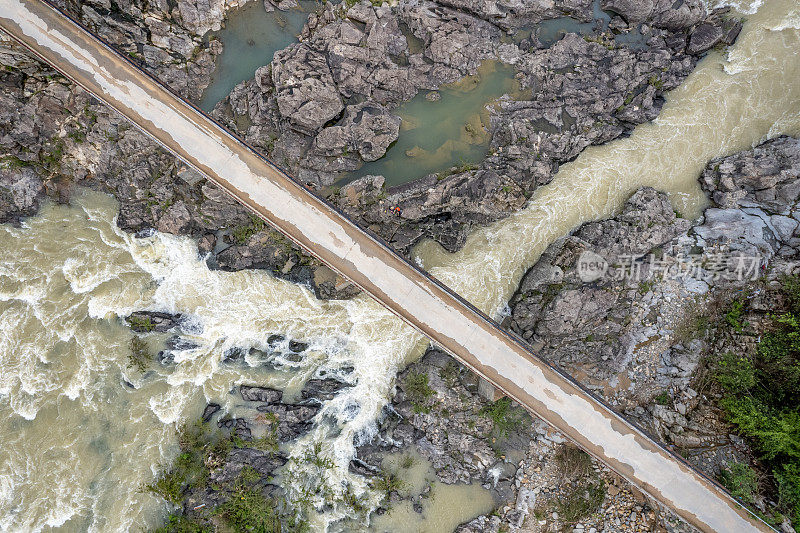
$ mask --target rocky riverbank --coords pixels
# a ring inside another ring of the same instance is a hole
[[[769,315],[787,306],[784,275],[796,273],[798,237],[797,205],[800,182],[800,140],[782,136],[750,150],[710,162],[699,179],[712,201],[703,218],[694,225],[674,212],[665,194],[646,187],[636,192],[616,217],[584,225],[552,245],[527,275],[510,303],[511,313],[504,325],[530,342],[535,351],[560,366],[667,445],[742,498],[740,482],[730,474],[742,464],[764,476],[744,501],[789,533],[792,524],[777,511],[780,506],[753,441],[736,435],[719,405],[722,392],[715,378],[726,353],[750,353],[769,328]],[[687,526],[611,472],[565,442],[562,436],[506,399],[487,400],[475,375],[440,351],[430,348],[423,358],[399,374],[396,394],[383,412],[375,438],[359,446],[350,471],[372,480],[377,487],[388,475],[383,466],[385,457],[414,450],[429,462],[442,483],[475,483],[490,491],[498,510],[464,524],[458,531],[559,531],[565,528],[588,531],[684,531]],[[217,425],[241,436],[250,447],[262,423],[258,413],[281,411],[278,420],[300,408],[313,411],[313,398],[331,399],[346,383],[330,379],[306,385],[300,403],[282,405],[280,392],[242,386],[240,393],[244,400],[264,403],[249,418],[221,419]],[[412,507],[421,511],[424,497],[389,488],[380,514],[410,498]],[[281,443],[308,430],[308,418],[287,417],[291,431],[278,431]],[[189,516],[200,503],[213,504],[212,494],[194,494],[183,505]],[[242,451],[220,468],[233,471],[247,464]],[[263,478],[283,463],[260,461],[270,465]],[[587,258],[606,267],[586,269]],[[748,294],[746,307],[736,308],[744,294]]]
[[[582,37],[572,33],[548,47],[535,37],[515,38],[515,31],[533,28],[541,21],[565,16],[584,21],[593,21],[591,1],[523,9],[499,1],[493,8],[415,0],[377,6],[367,3],[326,4],[310,16],[299,42],[277,53],[274,60],[217,107],[216,116],[248,141],[404,253],[423,237],[432,237],[452,251],[461,247],[469,228],[501,218],[522,207],[535,187],[549,181],[561,163],[575,157],[586,146],[611,140],[659,113],[663,92],[678,85],[693,68],[699,56],[713,46],[733,42],[741,25],[718,11],[709,15],[698,1],[673,8],[661,3],[647,11],[620,2],[607,4],[618,16]],[[224,269],[265,268],[289,279],[311,283],[320,297],[346,297],[356,290],[256,221],[218,190],[72,84],[4,39],[0,53],[5,68],[0,75],[0,115],[3,119],[0,220],[13,221],[32,214],[45,195],[65,202],[74,184],[111,192],[121,203],[120,226],[129,231],[157,230],[197,238],[201,253],[211,253],[210,265]],[[420,91],[429,91],[475,73],[480,62],[496,59],[513,65],[521,89],[514,99],[504,99],[492,109],[490,156],[475,168],[454,168],[387,192],[380,177],[367,177],[338,191],[328,186],[343,173],[381,156],[399,134],[399,120],[392,111]],[[236,3],[220,1],[208,4],[69,3],[66,9],[183,96],[197,98],[208,80],[220,44],[203,38]],[[642,46],[617,45],[612,37],[635,31],[644,33]]]
[[[615,15],[585,35],[569,34],[554,43],[544,43],[524,29],[565,15],[586,23],[594,20],[591,2],[540,4],[408,0],[393,5],[327,4],[310,16],[299,43],[286,48],[216,109],[219,119],[404,254],[423,237],[433,238],[449,250],[459,249],[471,228],[503,217],[522,207],[535,188],[550,181],[560,165],[576,157],[585,147],[614,139],[658,115],[664,91],[678,86],[710,47],[732,42],[741,26],[722,12],[707,13],[699,2],[603,2]],[[764,284],[773,282],[778,271],[790,269],[795,254],[797,141],[782,139],[710,164],[701,180],[714,205],[695,227],[675,213],[664,195],[651,189],[639,190],[614,219],[588,224],[551,246],[523,280],[504,325],[667,442],[682,448],[706,471],[716,476],[728,462],[753,457],[744,442],[732,436],[696,379],[705,357],[716,353],[705,331],[692,326],[697,310],[717,301],[721,307],[751,281],[714,277],[719,272],[736,272],[738,258],[757,254],[769,261]],[[0,60],[7,67],[0,75],[0,221],[13,223],[34,213],[45,196],[67,201],[75,184],[111,192],[122,204],[118,225],[131,232],[160,231],[194,237],[213,268],[265,268],[291,280],[312,284],[321,298],[344,298],[357,292],[327,268],[319,265],[79,89],[4,40]],[[438,352],[432,351],[398,378],[399,390],[381,423],[379,438],[361,448],[352,470],[374,477],[382,455],[414,445],[430,461],[442,481],[479,483],[491,490],[500,510],[464,526],[464,530],[555,529],[579,522],[586,531],[671,524],[664,514],[609,473],[563,445],[562,438],[504,401],[490,404],[480,398],[474,376]],[[457,167],[387,191],[380,175],[363,178],[338,189],[332,185],[341,175],[383,155],[400,132],[396,108],[422,90],[435,98],[437,88],[472,74],[486,60],[502,61],[514,67],[520,93],[501,100],[491,111],[489,157],[474,168]],[[69,4],[69,9],[183,95],[196,98],[212,68],[218,45],[201,37],[220,22],[230,4],[179,4]],[[237,391],[252,413],[232,419],[207,410],[207,420],[220,425],[235,450],[215,466],[215,482],[230,483],[249,465],[266,486],[272,471],[288,460],[273,449],[275,443],[292,441],[309,429],[317,410],[313,398],[330,398],[343,383],[326,382],[296,401],[284,402],[278,391],[242,387]],[[651,276],[659,263],[695,255],[700,276]],[[187,516],[200,506],[215,507],[227,493],[199,488],[182,501]],[[606,261],[602,277],[585,282],[578,261],[587,250]],[[615,36],[640,32],[641,47],[618,43]],[[176,328],[175,317],[152,315],[157,328]],[[752,298],[751,313],[769,310],[768,300]],[[643,260],[634,279],[623,256]],[[572,510],[602,510],[599,517],[577,516]],[[720,266],[718,254],[735,258]]]

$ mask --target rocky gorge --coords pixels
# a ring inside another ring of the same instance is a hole
[[[564,15],[591,22],[591,4],[548,7],[444,1],[341,5],[327,4],[311,16],[299,40],[239,87],[214,112],[222,122],[405,254],[422,238],[432,238],[451,251],[460,247],[471,228],[509,215],[585,147],[609,141],[658,115],[663,92],[679,85],[705,50],[734,39],[740,25],[720,12],[708,14],[700,4],[642,6],[620,1],[602,5],[615,13],[607,31],[584,36],[570,34],[548,47],[531,38],[506,38],[520,28]],[[701,398],[693,379],[712,346],[683,323],[704,301],[723,300],[752,280],[718,280],[711,269],[677,279],[651,277],[647,260],[690,256],[702,266],[733,252],[732,264],[717,267],[735,273],[735,254],[769,260],[765,283],[776,283],[777,272],[791,272],[794,243],[798,145],[795,139],[783,138],[710,164],[700,180],[714,205],[695,226],[674,212],[666,196],[652,189],[638,190],[615,218],[585,225],[550,247],[523,279],[504,325],[527,340],[538,353],[561,366],[668,443],[699,452],[690,458],[715,477],[734,458],[750,453]],[[119,225],[130,232],[159,231],[193,236],[212,266],[225,269],[266,268],[292,280],[312,284],[320,298],[346,298],[356,291],[228,200],[217,190],[81,91],[9,44],[4,50],[0,109],[3,114],[2,221],[17,222],[33,213],[45,195],[67,202],[74,184],[111,192],[121,202]],[[398,377],[399,391],[386,411],[377,440],[360,448],[352,470],[371,477],[380,473],[380,454],[416,446],[445,482],[476,482],[490,487],[501,511],[463,526],[463,530],[561,528],[564,514],[548,507],[573,486],[584,492],[599,485],[627,511],[620,523],[619,513],[579,522],[587,531],[673,523],[606,470],[564,453],[563,439],[505,402],[489,404],[477,394],[478,381],[455,362],[434,350]],[[366,177],[337,189],[336,177],[384,154],[401,130],[391,110],[420,91],[431,91],[472,73],[485,59],[512,63],[524,97],[502,99],[491,111],[490,154],[477,168],[454,168],[387,191],[380,176]],[[309,384],[299,400],[284,403],[279,390],[240,387],[241,398],[255,407],[250,419],[222,417],[221,429],[247,442],[256,440],[251,427],[275,414],[277,442],[294,440],[311,426],[316,404],[348,384],[331,380]],[[113,28],[127,20],[120,42],[136,43],[153,72],[187,69],[187,76],[202,79],[190,55],[171,63],[152,50],[160,41],[137,22],[148,10],[113,3],[107,8],[80,6],[85,18]],[[240,443],[218,470],[220,484],[229,482],[250,465],[263,483],[286,458]],[[192,41],[222,19],[226,6],[189,8],[162,6],[172,30]],[[603,277],[588,283],[581,279],[577,261],[587,249],[609,262]],[[649,38],[643,50],[615,45],[611,34],[635,27]],[[182,503],[186,514],[219,496],[191,492]],[[634,261],[638,263],[642,281],[625,278]],[[161,78],[180,92],[184,78]],[[541,468],[555,456],[562,472]],[[199,55],[213,58],[213,43]],[[172,318],[145,315],[156,322]],[[550,485],[550,496],[536,496]],[[632,264],[613,262],[626,256]]]

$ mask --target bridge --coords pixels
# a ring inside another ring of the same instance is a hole
[[[255,214],[285,234],[300,247],[336,270],[446,351],[646,493],[701,530],[725,532],[772,531],[727,494],[720,486],[702,475],[653,440],[567,376],[530,352],[528,346],[435,279],[433,279],[304,187],[192,105],[177,96],[59,10],[40,0],[0,0],[0,28],[40,58],[122,115],[166,149],[212,181]]]

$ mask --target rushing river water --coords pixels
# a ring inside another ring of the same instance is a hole
[[[347,479],[357,493],[366,487],[347,471],[354,443],[374,432],[374,420],[389,397],[397,370],[422,353],[424,339],[366,296],[340,302],[320,302],[305,288],[275,279],[265,272],[209,272],[190,240],[160,234],[140,240],[116,230],[114,202],[95,193],[76,197],[73,207],[47,206],[20,229],[0,225],[0,229],[0,399],[0,530],[123,531],[154,525],[166,513],[163,502],[138,490],[176,453],[174,422],[197,417],[206,400],[220,401],[235,409],[237,397],[228,393],[236,383],[254,383],[292,389],[319,370],[336,372],[349,365],[356,383],[324,406],[322,415],[338,424],[320,424],[289,452],[300,458],[303,446],[317,440],[336,466],[319,479],[301,464],[287,486],[291,492],[325,483],[334,497]],[[678,210],[690,217],[698,214],[704,201],[695,180],[708,159],[739,150],[782,133],[800,135],[800,7],[792,0],[772,0],[749,16],[739,40],[726,57],[712,53],[680,87],[669,94],[662,114],[654,123],[638,126],[631,137],[588,150],[563,167],[550,185],[540,188],[524,211],[472,234],[463,250],[452,255],[427,242],[416,253],[429,270],[488,313],[500,310],[523,274],[549,243],[583,222],[613,214],[632,191],[646,184],[669,192]],[[140,309],[179,312],[192,318],[189,339],[196,345],[177,352],[174,365],[155,366],[143,376],[126,366],[131,333],[119,317]],[[264,347],[275,332],[310,343],[306,356],[279,373],[254,366],[221,365],[221,354],[233,347]],[[346,511],[334,503],[331,510],[311,516],[314,531],[344,516]]]

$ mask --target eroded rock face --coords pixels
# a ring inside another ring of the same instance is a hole
[[[281,114],[302,131],[311,132],[319,129],[329,121],[337,117],[344,107],[343,103],[328,66],[325,56],[302,43],[298,43],[276,53],[274,59],[272,73],[278,107]]]
[[[477,169],[425,178],[382,194],[352,204],[345,195],[333,198],[338,205],[405,252],[422,237],[432,237],[451,250],[460,247],[469,228],[501,218],[518,209],[537,186],[549,182],[561,162],[572,159],[588,145],[606,142],[655,117],[661,108],[663,91],[676,87],[694,67],[697,58],[686,49],[690,34],[701,21],[717,29],[725,25],[718,15],[708,15],[700,2],[684,2],[679,6],[661,1],[615,4],[617,10],[630,18],[630,27],[646,22],[645,46],[639,49],[614,45],[610,35],[595,35],[588,41],[572,33],[548,48],[529,38],[517,43],[502,43],[498,27],[513,28],[568,14],[582,20],[592,20],[592,2],[541,3],[405,0],[392,7],[360,2],[348,8],[330,5],[310,15],[300,43],[276,58],[269,76],[259,71],[255,79],[240,85],[216,114],[257,146],[261,146],[303,181],[317,186],[331,184],[340,176],[383,154],[396,135],[392,110],[422,89],[430,90],[474,72],[481,62],[491,59],[513,64],[524,93],[532,96],[499,102],[491,117],[491,153]],[[360,121],[354,119],[368,109],[380,111]]]
[[[12,222],[17,224],[20,218],[33,215],[38,210],[39,200],[43,194],[43,183],[33,169],[27,167],[17,168],[12,167],[5,169],[0,169],[0,223]]]
[[[179,95],[193,99],[198,99],[209,82],[215,59],[222,51],[222,44],[215,39],[208,40],[203,37],[210,30],[218,30],[228,9],[244,4],[248,0],[178,0],[174,3],[163,0],[152,2],[137,0],[113,3],[108,0],[62,0],[56,2],[82,23],[122,53],[141,65]]]
[[[322,155],[336,155],[351,151],[357,152],[364,161],[375,161],[384,155],[388,146],[398,138],[401,119],[391,114],[381,105],[361,104],[348,107],[341,124],[322,129],[314,140],[312,149]]]
[[[800,196],[800,140],[790,137],[782,136],[756,147],[752,150],[740,152],[713,162],[706,168],[701,176],[701,186],[710,196],[712,200],[719,208],[728,209],[744,207],[760,207],[771,214],[788,215]]]
[[[512,314],[503,324],[526,339],[539,354],[561,367],[664,440],[689,449],[716,447],[713,455],[702,450],[693,455],[693,461],[713,476],[726,461],[739,461],[744,457],[740,442],[731,438],[727,427],[707,401],[691,388],[702,354],[745,351],[748,346],[710,346],[702,332],[692,332],[700,318],[749,287],[748,306],[755,315],[747,318],[757,327],[758,316],[774,308],[774,281],[785,273],[797,273],[800,238],[798,216],[800,140],[782,136],[749,150],[709,162],[700,179],[703,189],[710,194],[712,204],[694,225],[675,216],[665,194],[646,188],[635,192],[620,214],[607,220],[585,224],[572,234],[552,244],[525,276],[511,303]],[[604,263],[597,276],[584,277],[587,257],[595,264]],[[652,400],[661,393],[661,404]]]
[[[471,227],[499,219],[520,208],[534,189],[552,178],[560,163],[577,155],[584,147],[610,140],[658,114],[662,92],[679,84],[697,61],[686,49],[690,34],[699,22],[723,28],[723,21],[689,1],[674,8],[655,1],[646,24],[651,26],[642,50],[609,44],[610,35],[593,35],[590,42],[571,34],[547,49],[534,39],[503,43],[501,28],[512,28],[567,14],[582,20],[591,20],[591,1],[552,2],[403,0],[392,6],[361,2],[349,7],[330,3],[310,15],[299,42],[276,54],[275,62],[258,70],[253,80],[240,84],[217,110],[217,116],[256,147],[312,187],[330,184],[341,175],[383,155],[400,131],[395,108],[422,90],[432,90],[470,74],[485,60],[499,60],[514,65],[524,96],[495,105],[491,118],[491,147],[487,159],[475,168],[455,168],[387,192],[371,186],[358,195],[340,194],[329,198],[404,254],[423,237],[433,237],[449,250],[459,249]],[[65,199],[72,183],[112,192],[121,202],[119,225],[131,231],[154,229],[196,237],[211,266],[228,269],[265,268],[294,281],[311,282],[320,297],[349,297],[358,290],[323,272],[318,275],[318,265],[275,233],[256,225],[246,211],[87,96],[13,46],[2,45],[0,57],[12,70],[0,73],[0,116],[4,117],[0,148],[33,170],[4,176],[0,203],[7,221],[36,210],[32,200],[49,196]],[[222,11],[238,2],[213,0],[171,3],[126,3],[118,12],[102,1],[68,4],[69,10],[124,52],[140,56],[148,68],[177,91],[190,96],[217,51],[213,40],[207,44],[198,35],[214,26]]]

